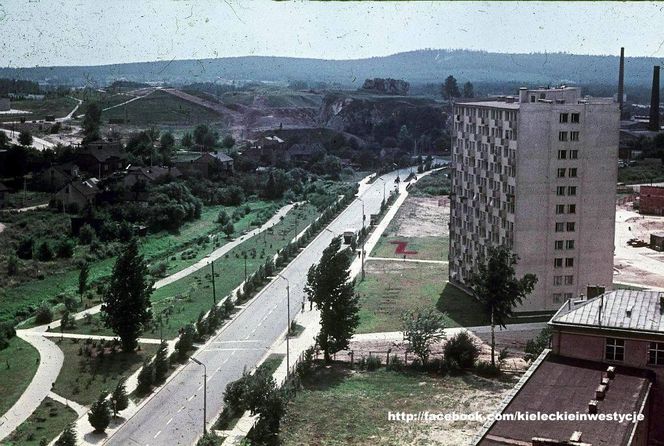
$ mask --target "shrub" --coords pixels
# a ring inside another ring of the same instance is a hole
[[[193,347],[193,343],[195,339],[196,333],[195,327],[191,323],[185,327],[183,332],[178,340],[175,345],[175,350],[177,357],[180,361],[186,359],[188,353]]]
[[[476,364],[475,368],[476,374],[487,377],[497,377],[500,373],[500,369],[496,366],[487,361],[480,361]]]
[[[154,382],[154,371],[153,364],[147,358],[143,364],[141,371],[139,373],[138,378],[137,392],[141,394],[145,394],[149,393]]]
[[[445,365],[451,370],[468,369],[473,367],[479,356],[480,350],[470,335],[467,331],[461,331],[448,340],[443,349]]]
[[[535,360],[545,349],[549,347],[550,340],[552,332],[550,328],[546,327],[541,331],[535,339],[528,340],[524,349],[525,353],[524,358],[526,361],[531,362]]]
[[[230,222],[230,217],[226,211],[222,209],[219,213],[218,215],[217,222],[221,225],[225,225]]]
[[[53,260],[54,255],[49,243],[47,241],[43,241],[39,246],[37,252],[37,259],[44,262]]]
[[[154,369],[155,383],[161,384],[164,381],[168,372],[169,366],[169,362],[167,354],[168,349],[166,341],[162,341],[158,350],[155,357],[154,364]]]
[[[74,253],[74,245],[71,241],[66,239],[62,239],[57,243],[56,248],[56,254],[58,258],[71,258]]]
[[[214,432],[209,432],[204,435],[204,436],[200,438],[196,444],[196,446],[215,446],[221,442],[221,437],[217,436]]]
[[[366,367],[367,371],[373,371],[377,369],[381,366],[382,362],[380,358],[376,356],[369,356],[366,360]]]
[[[17,274],[18,274],[19,266],[18,259],[16,255],[10,254],[7,261],[7,273],[9,276],[13,276]]]
[[[96,432],[104,432],[110,422],[111,416],[110,403],[105,399],[106,395],[102,393],[97,401],[92,404],[88,417],[90,424],[94,427]]]
[[[33,253],[34,241],[31,237],[27,237],[20,241],[16,250],[16,255],[20,258],[25,260],[32,259]]]
[[[74,423],[71,423],[66,426],[64,430],[58,439],[55,443],[55,446],[76,446],[77,440],[77,435]]]
[[[87,224],[84,224],[79,231],[79,243],[82,245],[90,245],[96,236],[96,233],[93,227]]]
[[[35,322],[40,325],[46,324],[52,322],[54,316],[52,310],[46,303],[42,303],[35,313]]]

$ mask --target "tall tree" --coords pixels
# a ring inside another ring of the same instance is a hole
[[[451,75],[446,78],[441,90],[442,96],[450,101],[454,98],[460,97],[460,92],[458,87],[457,80]]]
[[[317,340],[318,344],[324,352],[325,361],[329,363],[333,353],[348,348],[349,342],[359,322],[359,300],[354,291],[354,282],[350,280],[350,268],[352,257],[348,250],[340,251],[341,245],[341,237],[335,237],[330,244],[323,252],[320,262],[309,269],[305,291],[311,301],[317,305],[321,314],[321,328]]]
[[[518,257],[507,248],[503,246],[489,248],[486,262],[479,263],[476,272],[472,277],[470,282],[473,293],[482,304],[486,313],[491,318],[491,356],[492,364],[495,368],[495,330],[496,324],[504,328],[508,318],[512,315],[514,307],[522,303],[525,298],[532,292],[537,282],[537,277],[533,274],[526,274],[520,279],[516,277],[515,268],[518,262]]]
[[[102,110],[98,103],[92,102],[87,106],[83,121],[83,128],[84,138],[83,143],[87,142],[97,140],[101,137],[99,132],[101,121]]]
[[[111,329],[120,337],[123,350],[127,352],[133,351],[137,345],[137,340],[144,328],[151,318],[151,307],[150,296],[152,292],[152,283],[147,280],[148,274],[148,268],[143,256],[139,253],[137,241],[133,239],[129,243],[115,263],[109,284],[104,295],[104,301],[102,305],[102,316],[106,327]]]
[[[23,146],[31,146],[33,142],[33,137],[29,130],[22,130],[19,135],[18,140],[19,143]]]
[[[78,290],[80,297],[82,304],[83,302],[83,296],[87,290],[89,273],[89,265],[86,261],[81,267],[79,275]]]
[[[466,98],[473,98],[474,96],[474,87],[472,83],[468,81],[469,82],[464,83],[463,88],[463,92],[462,96]]]

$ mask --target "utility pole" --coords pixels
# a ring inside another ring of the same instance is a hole
[[[286,344],[286,352],[287,374],[287,378],[290,377],[289,345],[289,341],[291,325],[290,314],[290,292],[289,294],[290,285],[289,280],[281,274],[277,272],[277,276],[285,280],[287,284],[286,288],[287,294],[287,321]]]
[[[214,305],[216,305],[217,301],[216,300],[216,295],[215,278],[214,265],[214,261],[213,259],[210,263],[211,267],[211,272],[212,276],[211,281],[212,279],[213,300]]]
[[[204,370],[203,381],[204,398],[203,399],[203,433],[205,436],[207,432],[206,423],[206,395],[207,391],[206,386],[207,378],[206,365],[200,361],[193,357],[190,357],[190,360],[199,365],[203,366]]]

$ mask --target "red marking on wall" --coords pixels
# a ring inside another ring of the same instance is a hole
[[[406,248],[407,244],[408,246],[408,242],[394,240],[389,243],[397,245],[395,251],[396,254],[412,255],[417,254],[417,251],[407,251]]]

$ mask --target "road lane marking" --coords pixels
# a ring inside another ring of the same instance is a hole
[[[172,422],[173,418],[171,418],[167,421],[166,425],[168,425]]]
[[[162,431],[160,431],[162,430],[158,431],[154,437],[155,439],[160,435]]]
[[[178,411],[179,414],[185,407],[186,406],[182,406]]]
[[[208,351],[232,351],[231,356],[235,354],[236,351],[250,351],[263,350],[266,348],[262,347],[257,347],[253,348],[210,348],[205,350]]]
[[[187,399],[187,401],[191,401],[195,396],[195,394],[191,396]]]

